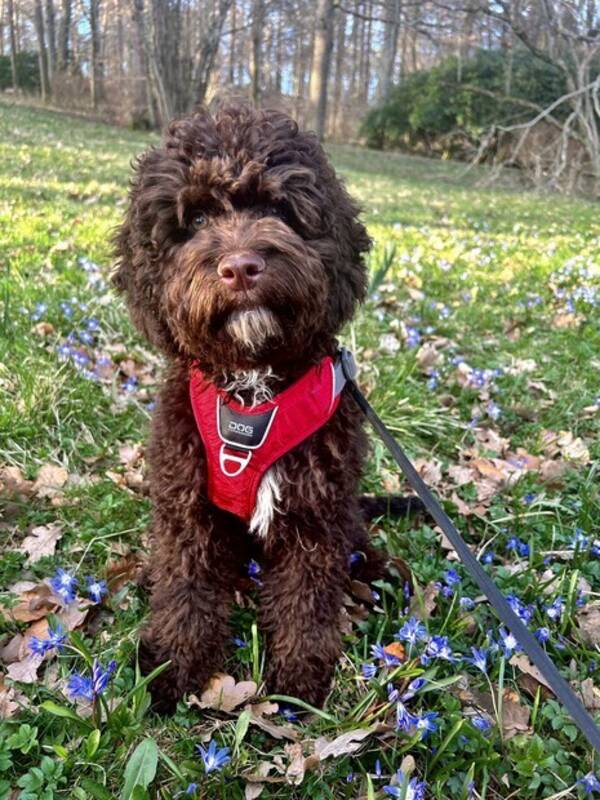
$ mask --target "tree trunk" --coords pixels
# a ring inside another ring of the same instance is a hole
[[[198,55],[193,74],[192,84],[195,89],[195,102],[199,107],[205,103],[206,97],[218,52],[223,27],[233,0],[215,0],[213,11],[209,19],[207,28],[203,31],[202,40],[198,49]]]
[[[265,13],[264,0],[254,0],[252,12],[252,38],[251,61],[251,93],[252,101],[255,106],[259,106],[262,84],[262,68],[261,49],[263,44],[262,37],[263,29],[265,21]]]
[[[133,9],[134,19],[144,54],[148,80],[153,98],[156,104],[158,118],[157,123],[164,126],[173,116],[173,112],[170,100],[167,94],[155,46],[153,14],[153,9],[150,9],[150,13],[145,12],[144,5],[144,0],[133,0]],[[150,21],[149,29],[146,23],[146,17]]]
[[[72,9],[72,0],[62,0],[62,14],[60,22],[59,31],[58,54],[57,53],[58,63],[58,70],[65,72],[68,67],[70,55],[69,51],[70,33]]]
[[[319,0],[317,8],[317,18],[309,90],[309,96],[311,107],[315,114],[315,130],[320,140],[324,138],[326,120],[328,87],[333,39],[334,0]]]
[[[47,52],[45,38],[44,22],[42,4],[41,0],[35,0],[34,7],[34,21],[38,43],[38,56],[40,75],[41,98],[45,103],[49,95],[49,78]]]
[[[47,45],[48,67],[49,75],[52,76],[56,69],[56,62],[57,58],[56,47],[56,26],[55,15],[54,0],[46,0],[46,25]]]
[[[338,118],[339,120],[344,74],[344,62],[346,33],[346,14],[338,8],[337,31],[335,47],[335,75],[333,97],[333,106],[331,115],[330,128],[331,134],[335,137],[338,130]]]
[[[393,82],[398,45],[398,40],[400,28],[400,18],[402,7],[402,0],[391,0],[386,7],[388,18],[385,25],[383,44],[381,73],[377,88],[377,103],[382,104],[387,97]]]
[[[8,25],[9,29],[10,51],[10,59],[11,71],[12,87],[15,92],[18,90],[18,83],[17,62],[16,58],[17,54],[17,39],[15,27],[14,5],[13,0],[8,0],[7,5]]]
[[[91,50],[90,87],[92,109],[96,109],[100,100],[102,99],[102,79],[100,59],[100,37],[99,22],[100,6],[101,0],[90,0],[90,26]]]
[[[229,80],[230,85],[234,86],[236,81],[235,70],[236,60],[235,62],[236,48],[236,32],[237,16],[236,12],[237,8],[237,2],[233,2],[231,8],[230,20],[231,30],[229,49],[229,60],[228,64]]]

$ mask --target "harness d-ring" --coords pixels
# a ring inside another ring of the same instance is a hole
[[[241,456],[226,452],[226,445],[222,443],[219,454],[219,460],[221,471],[228,477],[236,477],[241,474],[249,463],[252,457],[252,452],[248,451],[245,455]],[[237,469],[231,473],[225,466],[227,462],[232,462],[237,465]]]

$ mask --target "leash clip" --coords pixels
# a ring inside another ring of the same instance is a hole
[[[339,358],[343,373],[347,381],[353,382],[357,374],[357,366],[352,352],[344,347],[339,347]]]

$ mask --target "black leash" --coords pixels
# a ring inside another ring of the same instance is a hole
[[[340,357],[348,389],[360,408],[379,435],[431,516],[447,537],[458,554],[471,576],[488,599],[499,617],[512,633],[522,649],[539,670],[556,696],[567,710],[585,737],[600,756],[600,730],[554,664],[533,635],[514,612],[500,591],[484,570],[397,442],[364,396],[355,382],[356,366],[351,352],[341,348]]]

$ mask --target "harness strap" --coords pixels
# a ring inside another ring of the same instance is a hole
[[[340,358],[345,374],[349,391],[364,414],[381,438],[408,481],[424,504],[428,512],[445,534],[458,554],[471,576],[485,595],[501,620],[509,628],[528,657],[538,668],[556,696],[567,710],[582,733],[594,749],[600,755],[600,729],[536,639],[511,608],[498,588],[485,571],[395,439],[362,393],[355,381],[356,367],[352,353],[341,347]]]

